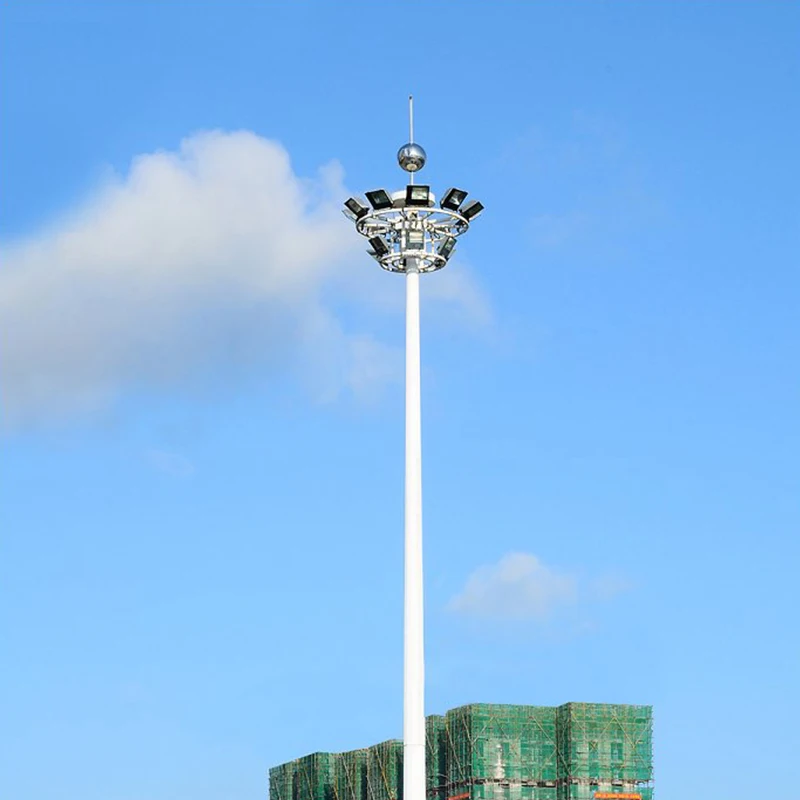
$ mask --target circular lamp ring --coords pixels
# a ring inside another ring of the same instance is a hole
[[[358,233],[368,238],[380,231],[411,229],[419,227],[426,231],[434,232],[439,235],[449,235],[458,236],[466,232],[469,227],[469,221],[458,213],[447,209],[422,207],[413,209],[403,208],[394,208],[377,211],[373,210],[356,221],[356,229]]]
[[[408,273],[407,262],[413,260],[416,264],[416,271],[423,274],[438,271],[446,265],[447,259],[435,253],[421,253],[417,251],[402,251],[388,254],[379,259],[380,266],[387,271],[397,273]]]

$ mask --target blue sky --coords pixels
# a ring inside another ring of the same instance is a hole
[[[0,9],[1,214],[0,326],[3,369],[2,548],[3,729],[0,762],[5,793],[16,800],[237,800],[263,796],[267,767],[306,752],[360,747],[401,733],[402,445],[402,281],[377,270],[337,208],[349,192],[403,184],[393,156],[406,137],[406,95],[415,93],[417,137],[429,153],[425,176],[434,187],[465,186],[488,207],[446,271],[423,280],[423,423],[429,713],[471,702],[561,703],[571,700],[654,704],[658,795],[743,800],[791,783],[800,746],[798,599],[800,343],[798,256],[799,10],[797,3],[146,3],[10,2]]]

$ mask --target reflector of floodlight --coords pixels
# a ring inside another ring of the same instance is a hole
[[[440,206],[444,209],[455,211],[457,211],[468,195],[468,192],[455,188],[450,188],[445,193],[440,202]]]
[[[352,217],[357,220],[369,213],[368,207],[354,197],[349,197],[344,204]]]
[[[392,198],[390,196],[384,189],[380,189],[372,191],[366,192],[366,197],[374,210],[382,210],[392,208],[393,204]]]
[[[473,200],[464,207],[460,212],[463,217],[470,221],[479,215],[484,209],[483,204],[479,201]]]
[[[456,245],[456,238],[448,235],[439,246],[437,251],[440,256],[447,260],[451,255],[454,250]]]
[[[415,206],[422,207],[430,205],[430,185],[407,185],[406,192],[406,206]]]
[[[389,247],[382,237],[378,236],[374,236],[368,240],[374,254],[379,258],[388,254],[390,251]]]

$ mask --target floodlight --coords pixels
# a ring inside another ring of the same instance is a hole
[[[450,188],[445,193],[440,202],[440,206],[444,209],[455,211],[457,211],[467,196],[469,192],[455,188]]]
[[[470,221],[479,215],[484,209],[483,204],[479,201],[473,200],[464,207],[460,212],[463,217]]]
[[[390,196],[384,189],[380,189],[372,191],[366,192],[366,197],[374,210],[382,210],[392,208],[393,204],[392,198]]]
[[[374,236],[368,240],[368,242],[372,248],[372,251],[375,256],[379,258],[387,255],[390,251],[389,247],[382,237],[378,236]]]
[[[423,250],[425,243],[425,234],[423,230],[408,230],[406,237],[406,250]]]
[[[439,246],[437,252],[441,256],[446,260],[449,259],[456,246],[456,239],[452,236],[447,236]]]
[[[357,199],[352,196],[345,201],[344,205],[352,217],[357,220],[369,213],[369,209]]]
[[[425,207],[430,205],[430,185],[407,185],[405,202],[406,206],[412,206]]]

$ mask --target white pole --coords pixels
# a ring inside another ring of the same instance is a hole
[[[404,800],[426,800],[424,688],[424,664],[422,520],[421,433],[419,276],[416,263],[409,260],[406,269],[406,400],[405,549],[404,624],[404,772],[403,776]]]

